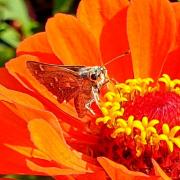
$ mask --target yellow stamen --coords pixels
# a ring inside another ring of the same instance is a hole
[[[100,102],[100,106],[102,113],[104,117],[101,117],[96,120],[96,124],[102,123],[107,125],[107,127],[112,129],[111,137],[115,138],[119,136],[124,135],[134,138],[136,144],[136,148],[137,156],[141,155],[143,148],[146,144],[150,144],[151,146],[158,147],[160,141],[165,141],[170,151],[173,152],[175,144],[180,149],[180,136],[175,136],[180,130],[180,126],[175,126],[170,129],[168,124],[162,124],[162,134],[158,134],[156,127],[160,122],[158,119],[149,119],[145,116],[141,119],[134,119],[134,116],[129,116],[127,120],[123,118],[124,112],[123,103],[129,100],[133,100],[136,95],[143,96],[148,93],[160,91],[159,90],[163,83],[168,91],[170,91],[180,95],[180,80],[178,79],[171,80],[171,79],[167,74],[163,74],[163,75],[155,84],[152,78],[148,78],[140,79],[142,78],[132,79],[126,80],[125,83],[110,84],[110,91],[104,95],[104,99]]]

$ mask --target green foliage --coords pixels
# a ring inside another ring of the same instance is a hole
[[[13,49],[13,48],[6,45],[2,43],[0,43],[0,67],[3,66],[6,61],[11,58],[15,56],[15,49]]]
[[[1,67],[4,63],[4,62],[13,57],[14,57],[15,53],[15,49],[21,40],[22,39],[32,34],[33,34],[33,30],[37,25],[37,23],[30,18],[28,14],[28,10],[27,8],[24,0],[0,0],[0,63]]]
[[[20,34],[11,26],[4,22],[0,24],[0,39],[5,43],[14,48],[16,48],[20,40]]]
[[[25,0],[0,0],[0,19],[3,21],[11,20],[12,21],[18,21],[16,22],[20,23],[21,28],[23,36],[27,36],[31,34],[32,34],[32,28],[33,28],[35,24],[31,19],[28,14],[28,10],[24,1]]]
[[[3,177],[7,178],[11,178],[19,180],[54,180],[50,177],[40,176],[32,176],[18,175],[7,175]]]
[[[54,6],[53,11],[54,13],[59,12],[65,12],[63,13],[71,12],[73,7],[74,0],[54,0]]]

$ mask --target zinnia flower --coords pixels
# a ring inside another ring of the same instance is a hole
[[[180,178],[180,138],[179,134],[180,128],[180,60],[179,37],[180,3],[173,4],[166,0],[134,0],[130,2],[125,0],[98,0],[92,1],[82,0],[78,8],[77,17],[61,14],[57,14],[47,21],[45,32],[36,34],[24,40],[17,49],[17,57],[9,61],[4,68],[0,68],[0,120],[1,124],[0,129],[0,174],[7,174],[13,173],[24,174],[48,175],[60,179],[150,179],[163,178],[161,179]],[[100,111],[95,108],[97,112],[95,117],[87,114],[86,118],[78,119],[72,103],[59,103],[56,97],[50,92],[31,74],[26,65],[26,61],[37,61],[55,64],[82,65],[90,66],[107,64],[108,74],[114,83],[110,83],[100,96]],[[128,55],[121,57],[121,53],[131,51]],[[115,60],[108,64],[111,59]]]

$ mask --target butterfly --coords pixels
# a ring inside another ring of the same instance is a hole
[[[74,101],[74,106],[78,115],[78,117],[82,118],[87,114],[87,110],[93,114],[95,114],[92,108],[91,109],[91,105],[94,101],[97,105],[99,101],[99,91],[109,80],[107,76],[107,69],[103,66],[71,66],[61,65],[49,64],[32,61],[27,61],[26,65],[29,70],[34,77],[49,90],[52,94],[56,96],[60,104],[65,101],[67,102],[73,99]]]
[[[59,103],[63,103],[64,101],[69,102],[72,98],[74,101],[74,106],[78,115],[78,117],[83,118],[87,113],[87,111],[91,112],[94,116],[95,113],[91,107],[91,105],[94,101],[98,106],[99,102],[99,93],[101,89],[106,83],[110,81],[107,74],[107,69],[103,66],[72,66],[62,65],[48,64],[39,62],[31,61],[27,61],[26,65],[29,70],[34,77],[49,90],[52,94],[56,96]],[[128,51],[112,59],[106,63],[107,64],[130,53]]]

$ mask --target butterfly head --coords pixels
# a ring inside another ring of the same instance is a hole
[[[107,69],[103,66],[96,66],[94,67],[93,67],[89,73],[89,76],[90,80],[96,82],[96,83],[100,89],[100,87],[101,87],[108,82]]]

